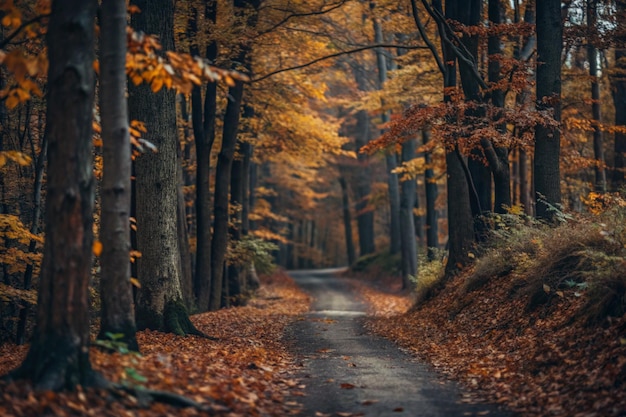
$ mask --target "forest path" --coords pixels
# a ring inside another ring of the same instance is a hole
[[[325,416],[417,416],[426,417],[471,416],[509,416],[492,405],[462,403],[467,397],[457,385],[444,379],[427,366],[401,351],[390,341],[367,333],[362,324],[366,309],[344,280],[335,276],[338,270],[316,270],[312,271],[290,271],[289,273],[300,287],[314,298],[310,312],[290,327],[287,335],[302,363],[302,370],[299,376],[306,387],[304,391],[305,396],[296,400],[304,405],[303,415],[312,417]]]

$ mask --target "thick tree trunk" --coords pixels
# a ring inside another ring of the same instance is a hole
[[[402,192],[400,202],[401,243],[403,289],[411,288],[411,277],[415,278],[417,274],[417,248],[415,234],[415,228],[413,211],[416,195],[416,182],[415,178],[410,178],[401,183]],[[402,161],[407,162],[415,158],[416,145],[414,140],[408,140],[402,144]]]
[[[446,275],[449,276],[469,262],[468,252],[475,240],[474,224],[470,202],[470,184],[466,177],[464,161],[458,149],[458,145],[455,143],[453,149],[446,153],[447,181],[448,231],[448,244],[449,252],[446,267]],[[444,82],[444,89],[457,86],[456,69],[456,56],[449,46],[442,41],[443,59],[445,63]],[[458,0],[446,0],[445,17],[454,19],[457,15]],[[442,13],[440,0],[432,3]],[[444,93],[444,101],[449,102],[452,98]]]
[[[353,265],[356,260],[356,257],[352,233],[352,218],[350,208],[349,196],[347,184],[345,179],[342,175],[339,179],[340,187],[341,185],[342,196],[343,218],[345,238],[346,242],[346,252],[348,263],[348,265]]]
[[[425,163],[427,167],[425,170],[426,206],[426,242],[428,250],[428,259],[432,261],[435,259],[436,253],[439,246],[438,227],[438,214],[435,206],[438,193],[438,188],[432,166],[432,160],[430,152],[425,152]],[[426,144],[430,141],[430,132],[426,129],[422,131],[423,143]]]
[[[139,330],[146,328],[182,334],[199,334],[189,320],[184,304],[181,281],[182,270],[178,231],[178,174],[176,113],[175,92],[171,90],[162,90],[154,94],[146,84],[130,89],[129,104],[131,119],[144,121],[148,129],[147,138],[158,147],[158,152],[142,155],[136,159],[136,188],[137,246],[142,255],[138,260],[138,276],[142,286],[137,292],[136,319]],[[175,5],[169,0],[138,0],[134,2],[143,12],[132,15],[131,22],[135,30],[157,34],[165,51],[174,48],[173,22]]]
[[[626,34],[622,31],[614,51],[615,69],[612,76],[613,90],[613,98],[615,110],[615,125],[623,129],[626,128]],[[614,146],[614,168],[612,180],[612,187],[615,191],[619,190],[624,186],[626,177],[626,133],[622,132],[616,132]],[[617,0],[616,2],[618,23],[623,27],[626,25],[626,0]]]
[[[77,385],[88,386],[103,382],[92,369],[89,358],[89,319],[88,288],[92,266],[94,183],[92,164],[92,113],[94,102],[94,28],[97,5],[96,0],[58,0],[53,3],[47,38],[49,55],[47,124],[45,134],[48,139],[49,149],[45,220],[46,239],[41,270],[37,310],[37,325],[29,351],[20,368],[13,372],[12,377],[31,379],[36,388],[44,390],[74,389]]]
[[[543,0],[537,2],[537,66],[536,106],[539,111],[552,112],[554,120],[559,123],[561,119],[561,72],[562,28],[560,1],[556,0]],[[558,127],[538,125],[535,132],[534,176],[536,200],[536,217],[543,219],[553,219],[554,213],[550,208],[561,203],[560,176],[560,131]]]
[[[135,320],[132,290],[130,280],[131,274],[129,258],[130,248],[131,159],[125,70],[126,56],[126,0],[107,0],[102,3],[100,23],[101,27],[100,48],[101,61],[100,94],[100,105],[103,145],[103,173],[101,197],[101,224],[100,237],[102,242],[100,294],[102,307],[101,312],[101,326],[98,338],[107,340],[107,333],[124,335],[118,341],[126,343],[131,350],[139,350],[135,334]]]
[[[222,307],[222,293],[224,289],[224,263],[228,242],[229,202],[229,189],[232,165],[236,146],[240,115],[240,110],[244,87],[243,82],[237,80],[235,86],[229,88],[229,99],[225,115],[222,139],[222,146],[218,158],[216,174],[214,209],[214,229],[211,247],[211,290],[209,302],[209,311],[215,311]]]

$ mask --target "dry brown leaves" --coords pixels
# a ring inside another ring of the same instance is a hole
[[[452,280],[440,294],[420,308],[401,315],[371,319],[369,325],[374,331],[392,339],[434,365],[437,369],[461,381],[479,395],[468,394],[465,401],[476,401],[478,397],[506,405],[525,416],[626,416],[626,317],[611,320],[603,327],[588,328],[572,318],[584,302],[584,297],[577,298],[571,293],[565,293],[563,297],[554,297],[551,303],[531,313],[525,312],[527,297],[523,291],[524,283],[523,278],[510,276],[494,280],[480,290],[463,295],[457,290],[461,285],[463,276]],[[388,303],[393,303],[394,298],[370,288],[364,291],[365,297],[378,309]]]
[[[298,404],[287,401],[287,397],[296,394],[301,388],[289,375],[295,364],[281,341],[284,328],[301,313],[308,309],[309,300],[283,272],[266,279],[257,297],[246,306],[193,316],[192,321],[205,334],[220,338],[217,342],[197,337],[183,337],[152,331],[139,332],[138,337],[142,356],[107,354],[92,348],[90,357],[94,367],[108,379],[117,382],[133,382],[134,372],[146,378],[141,384],[147,388],[167,391],[182,395],[216,410],[209,415],[236,417],[241,416],[281,416],[295,414]],[[210,414],[191,408],[180,409],[160,403],[153,403],[146,407],[141,407],[141,400],[130,395],[116,396],[107,391],[81,390],[75,393],[34,392],[26,383],[0,384],[0,416],[136,416],[147,417],[173,415],[178,416],[201,416]],[[0,375],[18,366],[25,355],[27,347],[11,345],[0,346]]]

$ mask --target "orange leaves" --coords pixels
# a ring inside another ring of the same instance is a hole
[[[5,98],[7,108],[11,109],[28,100],[34,95],[41,97],[43,94],[39,86],[34,80],[38,77],[44,76],[47,71],[47,59],[45,54],[34,56],[24,55],[22,51],[16,49],[8,53],[0,50],[0,63],[3,64],[14,78],[16,84],[8,84],[5,88],[0,91],[0,98]]]
[[[128,29],[128,48],[126,70],[132,82],[136,85],[143,83],[148,84],[153,92],[157,92],[164,88],[173,88],[182,93],[189,94],[194,85],[200,85],[206,82],[213,82],[222,81],[230,86],[234,85],[235,80],[248,81],[248,77],[243,74],[218,68],[211,65],[205,59],[173,51],[166,51],[160,55],[161,46],[155,37],[135,32]]]
[[[25,154],[21,152],[15,151],[0,151],[0,169],[2,169],[10,160],[22,166],[27,166],[31,164],[32,158]]]

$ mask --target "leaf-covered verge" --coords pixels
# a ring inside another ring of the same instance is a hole
[[[207,412],[194,408],[177,408],[164,402],[154,402],[123,392],[82,390],[72,393],[35,392],[25,383],[0,382],[0,416],[161,416],[165,415],[188,416],[283,416],[297,413],[298,405],[286,398],[300,395],[301,387],[290,376],[295,362],[281,342],[284,328],[301,313],[308,309],[309,300],[284,273],[279,272],[264,278],[258,296],[245,306],[196,315],[191,319],[199,330],[218,339],[214,340],[194,336],[184,337],[152,331],[139,332],[137,336],[142,356],[116,353],[108,354],[92,346],[90,354],[94,368],[111,381],[142,386],[148,389],[166,391],[186,397],[213,411]],[[0,347],[0,376],[21,364],[28,347],[6,344]]]
[[[409,296],[396,293],[383,292],[361,281],[356,285],[378,315],[367,322],[373,332],[391,339],[451,377],[460,381],[471,390],[473,399],[500,403],[525,416],[623,416],[626,411],[626,287],[624,252],[623,207],[610,211],[593,222],[582,219],[571,219],[555,229],[534,224],[520,227],[500,223],[500,237],[495,239],[496,244],[482,252],[475,265],[447,282],[434,296],[412,308],[408,308]]]

